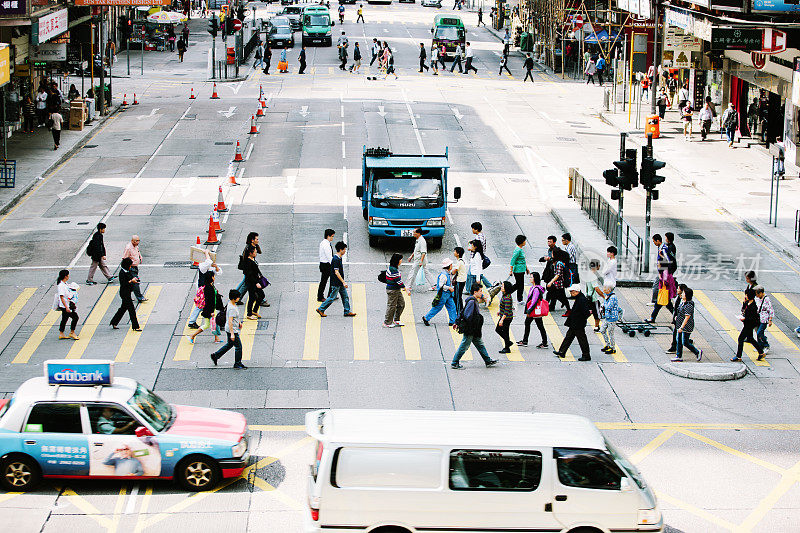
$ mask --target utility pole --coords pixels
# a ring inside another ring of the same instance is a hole
[[[100,89],[98,97],[98,111],[101,117],[105,115],[105,79],[104,75],[105,51],[105,47],[103,43],[103,20],[104,16],[103,7],[101,7],[98,37],[98,46],[100,54],[100,68],[99,81]]]
[[[618,208],[617,231],[617,240],[616,244],[621,250],[623,230],[623,203],[624,189],[620,187],[619,193]],[[620,135],[620,160],[625,160],[625,146],[627,133],[622,132]]]
[[[642,147],[642,154],[643,154],[640,173],[642,186],[646,189],[645,235],[644,238],[644,263],[643,272],[649,272],[650,255],[651,210],[652,200],[657,200],[659,196],[659,191],[655,189],[657,185],[664,182],[665,178],[656,173],[665,166],[665,162],[655,160],[653,156],[652,133],[647,133],[647,146]]]
[[[653,81],[651,85],[651,115],[655,115],[657,106],[657,94],[659,77],[658,74],[658,68],[661,63],[660,47],[661,43],[661,37],[659,21],[659,0],[653,0],[653,17],[655,22],[654,33],[654,44],[653,67]]]
[[[140,75],[144,76],[143,75],[144,51],[145,51],[145,35],[146,37],[145,29],[144,25],[142,25],[141,34],[141,66]]]

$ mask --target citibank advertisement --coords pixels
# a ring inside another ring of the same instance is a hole
[[[44,372],[49,384],[54,385],[90,386],[101,385],[110,385],[113,378],[113,361],[87,360],[82,361],[68,360],[49,360],[44,363]]]
[[[782,0],[753,0],[752,10],[756,12],[760,11],[763,12],[791,12],[800,13],[800,4],[792,4],[786,3]]]

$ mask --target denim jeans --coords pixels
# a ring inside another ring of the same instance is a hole
[[[451,326],[455,321],[457,316],[455,303],[452,292],[447,291],[443,291],[438,305],[432,307],[425,316],[425,319],[429,321],[440,312],[442,308],[446,308],[448,315],[448,322]]]
[[[201,312],[201,309],[196,306],[194,306],[189,318],[189,322],[190,324],[195,323],[196,325],[196,322]]]
[[[242,346],[239,333],[234,334],[234,340],[230,340],[230,333],[225,332],[226,342],[222,347],[210,356],[214,359],[219,359],[228,351],[232,348],[235,348],[235,363],[241,363],[242,357]]]
[[[236,289],[242,299],[243,297],[244,299],[246,286],[245,279],[243,276],[242,280],[236,288]]]
[[[468,335],[463,335],[461,343],[457,349],[451,364],[458,364],[461,358],[472,343],[474,345],[485,363],[489,363],[491,360],[481,337],[476,337]]]
[[[769,343],[765,333],[769,323],[760,323],[756,331],[756,337],[757,341],[761,344],[763,348],[769,348]]]
[[[350,303],[347,291],[342,285],[332,285],[330,293],[324,302],[319,306],[318,310],[324,312],[333,302],[336,298],[337,294],[341,296],[342,302],[344,309],[344,314],[350,313]]]
[[[736,128],[734,127],[729,127],[727,128],[726,129],[726,135],[729,142],[729,143],[733,143],[734,141]]]
[[[684,346],[689,350],[696,355],[700,352],[695,346],[690,338],[691,332],[685,332],[677,333],[676,356],[678,358],[682,358],[682,352]]]

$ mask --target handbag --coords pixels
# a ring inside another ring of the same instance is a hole
[[[387,284],[386,270],[382,270],[378,275],[377,277],[378,281],[385,284],[386,282]]]
[[[283,61],[279,61],[278,66],[278,70],[280,70],[284,71],[288,69],[288,62]]]
[[[482,268],[483,270],[487,269],[490,265],[491,264],[491,260],[485,255],[483,255]]]
[[[535,318],[540,318],[549,315],[549,303],[542,297],[539,301],[528,316]]]
[[[659,289],[656,303],[661,306],[665,306],[669,304],[670,299],[669,298],[669,290],[664,283]]]
[[[435,296],[432,301],[432,307],[435,307],[439,305],[441,301],[442,297],[442,288],[440,288]]]
[[[262,289],[265,289],[268,285],[269,287],[270,283],[266,277],[262,275],[259,280],[259,283],[262,287]]]

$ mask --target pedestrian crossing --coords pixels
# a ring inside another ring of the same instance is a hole
[[[420,72],[415,68],[395,67],[399,79],[411,77],[418,78],[443,79],[462,79],[466,77],[473,80],[496,81],[514,81],[521,80],[524,73],[517,76],[507,73],[497,74],[495,69],[480,68],[478,72],[463,73],[451,72],[449,68],[439,70],[438,76],[434,76],[431,71]],[[311,66],[306,68],[305,75],[315,78],[330,78],[334,77],[352,79],[364,78],[368,75],[375,75],[381,80],[386,73],[370,70],[368,61],[362,63],[360,71],[356,73],[341,70],[333,66]],[[287,72],[283,73],[274,70],[269,74],[264,74],[262,70],[258,69],[251,74],[245,85],[249,87],[256,85],[279,81],[288,77],[295,79],[303,79],[303,77],[294,77],[299,74],[299,65],[290,64]],[[393,80],[391,74],[388,79]],[[153,88],[160,90],[160,86]]]
[[[348,287],[354,318],[340,316],[341,302],[335,302],[324,319],[317,314],[317,283],[297,283],[294,290],[273,298],[272,316],[259,321],[243,319],[241,335],[244,360],[261,366],[296,361],[320,362],[333,361],[428,361],[449,362],[462,337],[449,326],[443,313],[431,320],[431,327],[424,326],[419,318],[430,307],[430,293],[403,294],[406,305],[401,318],[402,328],[382,328],[386,296],[382,286],[371,283],[353,283]],[[80,294],[91,301],[85,319],[82,315],[77,332],[80,340],[58,340],[57,326],[62,314],[50,308],[53,288],[28,287],[15,289],[0,317],[0,364],[37,365],[49,358],[80,359],[99,355],[122,363],[153,362],[152,348],[171,366],[209,364],[208,355],[221,345],[211,343],[211,332],[203,332],[194,344],[188,341],[194,330],[188,327],[191,297],[174,298],[175,291],[184,292],[183,284],[173,285],[169,293],[161,283],[146,286],[146,300],[136,308],[142,332],[106,328],[118,304],[118,287],[110,284],[92,295]],[[696,329],[692,339],[704,352],[704,361],[726,361],[735,354],[739,328],[737,322],[742,292],[694,290],[697,306]],[[800,342],[793,331],[800,318],[800,294],[772,293],[772,300],[776,315],[773,325],[766,330],[772,349],[765,361],[757,361],[757,353],[750,345],[745,346],[746,364],[766,368],[777,358],[800,361]],[[580,348],[574,343],[563,358],[555,359],[550,351],[560,345],[566,332],[560,309],[543,318],[549,344],[548,350],[535,349],[540,334],[532,323],[528,348],[515,345],[522,334],[524,318],[518,305],[511,327],[511,340],[515,342],[509,353],[499,356],[504,363],[519,363],[548,361],[575,362]],[[605,363],[664,363],[671,357],[663,352],[672,340],[667,328],[660,329],[664,334],[631,338],[617,330],[617,353],[608,355],[599,353],[604,343],[601,335],[587,330],[593,360]],[[647,317],[650,290],[623,288],[618,291],[628,321]],[[497,298],[484,314],[483,337],[492,358],[502,343],[493,330],[498,317]],[[477,361],[474,346],[466,352],[463,361]],[[166,315],[179,317],[176,322],[163,323]],[[659,318],[663,326],[669,319],[665,311]]]

